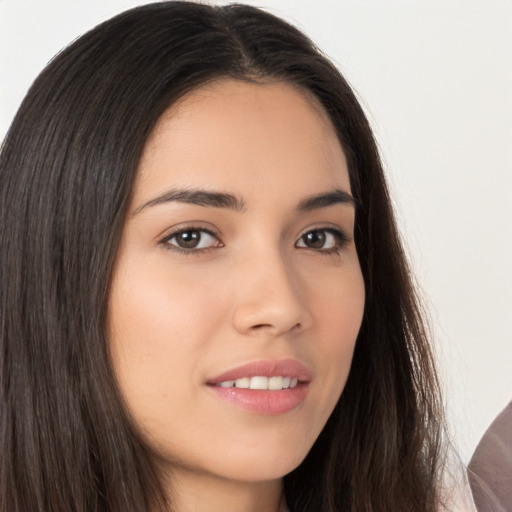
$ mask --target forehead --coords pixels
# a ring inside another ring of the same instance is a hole
[[[304,195],[335,187],[350,191],[346,159],[330,119],[316,98],[292,85],[281,82],[262,83],[222,80],[194,90],[164,112],[147,142],[141,159],[135,194],[140,197],[164,186],[202,187],[223,188],[244,196],[257,189],[259,185],[282,189],[303,188]]]

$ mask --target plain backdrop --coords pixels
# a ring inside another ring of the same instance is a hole
[[[264,0],[247,2],[265,8],[299,26],[336,62],[357,92],[375,130],[389,178],[401,230],[422,292],[430,313],[453,437],[466,463],[487,426],[512,397],[512,2],[508,0],[387,0],[309,0]],[[0,0],[0,139],[5,134],[17,108],[34,78],[55,53],[91,27],[127,8],[149,2],[133,0]]]

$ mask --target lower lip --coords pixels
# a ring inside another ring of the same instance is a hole
[[[218,386],[208,386],[208,388],[220,398],[235,406],[250,412],[265,415],[277,415],[286,413],[296,408],[305,400],[308,390],[308,383],[299,383],[296,387],[282,390],[255,390],[233,387],[229,388],[225,388]]]

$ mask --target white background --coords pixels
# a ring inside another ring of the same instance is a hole
[[[264,0],[250,3],[264,7],[298,25],[338,64],[358,93],[375,129],[390,181],[402,233],[431,316],[453,436],[466,463],[486,427],[512,397],[512,1],[508,0],[372,0],[347,1]],[[124,9],[146,2],[134,0],[0,0],[0,139],[4,135],[17,108],[33,79],[55,53],[86,30]]]

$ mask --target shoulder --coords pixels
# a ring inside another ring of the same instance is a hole
[[[469,465],[468,476],[478,512],[503,512],[512,510],[512,403],[511,401],[486,431],[475,451]]]

